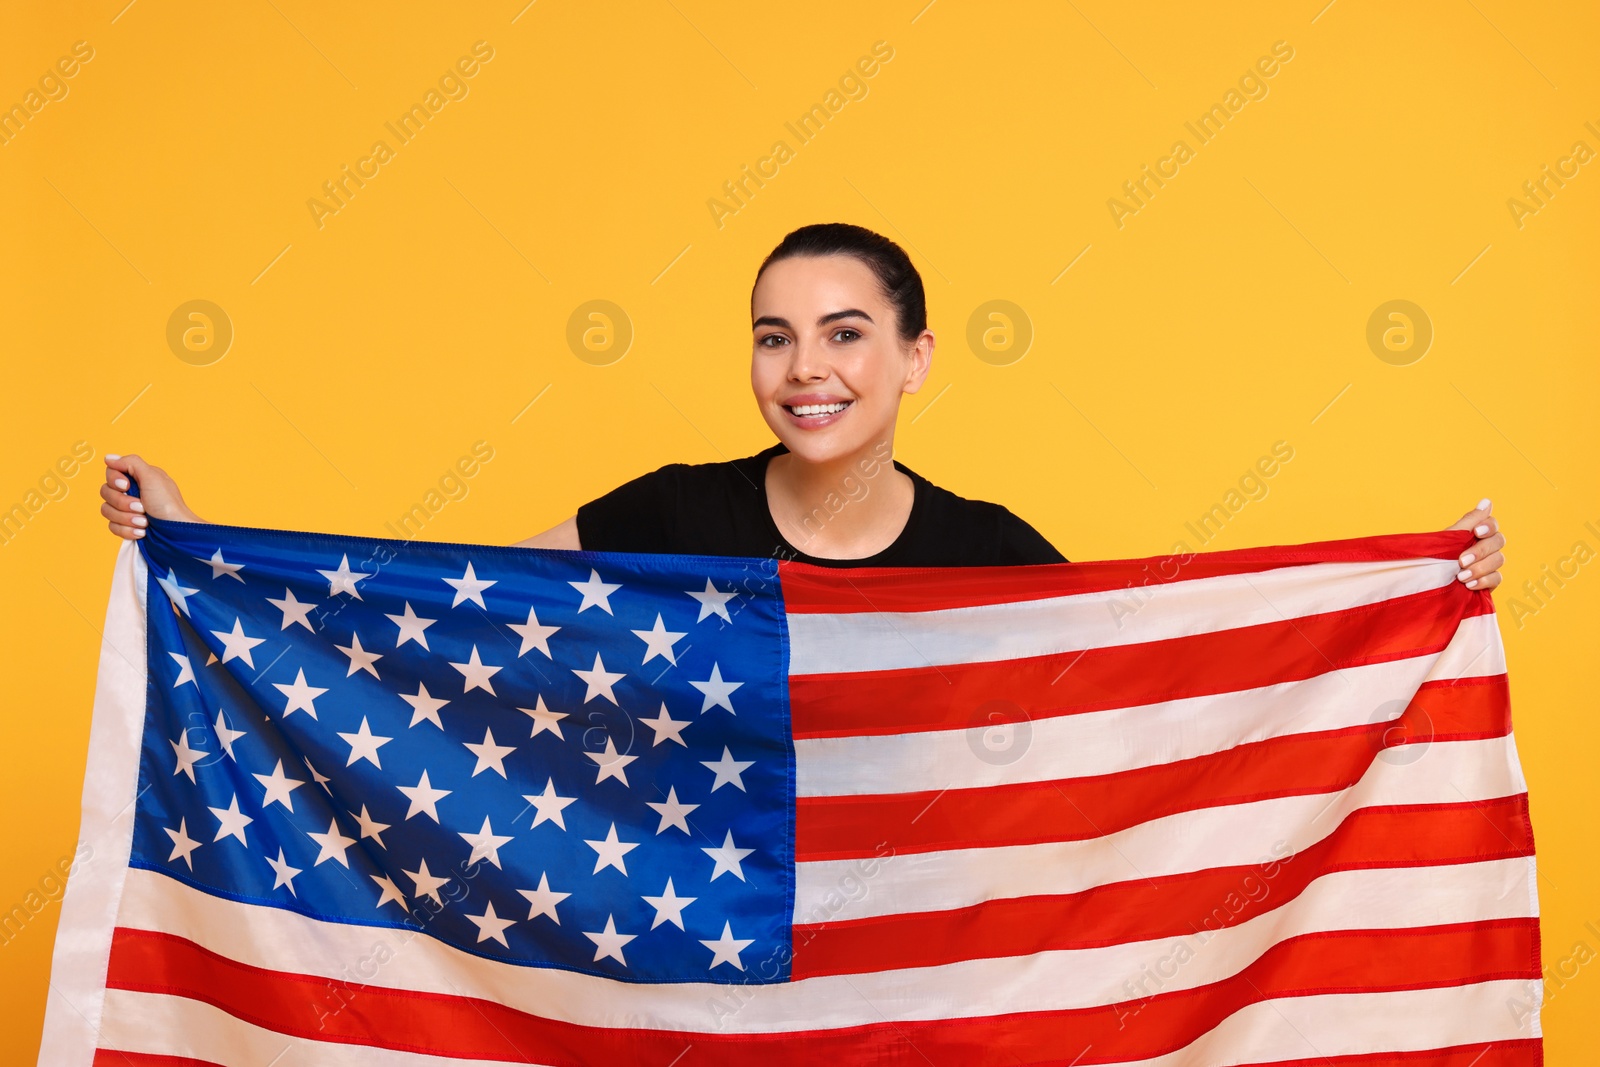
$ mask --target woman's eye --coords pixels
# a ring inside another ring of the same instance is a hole
[[[860,336],[858,332],[852,329],[846,328],[842,328],[833,335],[836,340],[840,338],[840,335],[845,334],[852,335],[845,340],[853,340]]]
[[[769,347],[775,347],[778,345],[772,344],[768,342],[775,342],[786,343],[786,339],[782,335],[774,334],[764,336],[757,341],[758,346]]]

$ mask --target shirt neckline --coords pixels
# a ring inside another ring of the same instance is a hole
[[[883,549],[868,556],[839,558],[813,556],[800,550],[786,539],[778,528],[772,514],[765,484],[766,469],[772,457],[789,451],[781,441],[752,456],[753,478],[760,501],[760,511],[770,537],[796,561],[821,566],[870,566],[902,550],[909,541],[914,528],[926,506],[927,496],[922,478],[897,460],[892,461],[894,468],[907,475],[913,482],[913,502],[905,524],[894,540]]]

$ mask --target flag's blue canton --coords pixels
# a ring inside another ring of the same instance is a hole
[[[219,895],[348,923],[411,926],[469,952],[516,963],[561,967],[637,981],[779,981],[787,979],[793,895],[794,772],[787,697],[787,634],[773,560],[545,552],[155,522],[140,544],[150,566],[147,710],[132,861]]]

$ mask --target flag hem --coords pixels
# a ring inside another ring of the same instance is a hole
[[[86,765],[76,869],[67,880],[53,953],[39,1063],[51,1067],[89,1067],[94,1061],[100,1030],[113,933],[119,910],[132,842],[148,684],[147,632],[148,572],[144,557],[132,541],[123,541],[116,560],[102,638]]]

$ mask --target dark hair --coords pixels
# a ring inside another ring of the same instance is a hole
[[[804,226],[789,233],[764,260],[756,276],[756,282],[770,265],[781,260],[803,256],[848,255],[857,258],[873,272],[885,297],[895,309],[899,335],[903,341],[912,342],[927,326],[925,293],[920,275],[903,249],[890,239],[863,227],[845,223],[824,223]]]

